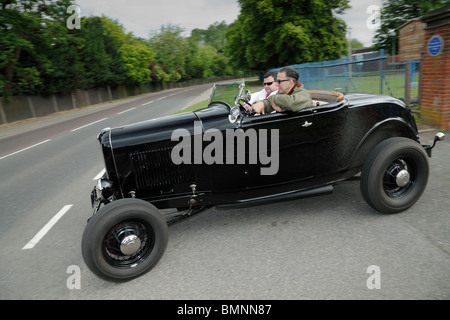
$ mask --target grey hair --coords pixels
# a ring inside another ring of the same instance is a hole
[[[278,72],[282,72],[286,73],[286,77],[289,78],[291,78],[298,82],[299,78],[299,74],[297,70],[293,68],[289,67],[286,67],[282,69]]]

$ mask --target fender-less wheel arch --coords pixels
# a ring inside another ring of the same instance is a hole
[[[392,137],[402,137],[409,138],[415,141],[418,141],[418,133],[415,129],[401,118],[395,118],[393,119],[388,119],[378,123],[370,129],[360,141],[352,157],[350,168],[360,167],[361,168],[370,152],[381,142]]]

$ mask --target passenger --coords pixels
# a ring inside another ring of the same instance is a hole
[[[269,97],[271,95],[275,94],[278,90],[278,85],[276,81],[277,77],[277,72],[272,71],[268,71],[264,76],[263,84],[264,88],[261,91],[251,94],[250,104],[253,104],[264,99]],[[245,106],[249,107],[248,105]]]
[[[298,111],[304,108],[313,106],[313,102],[309,93],[298,80],[299,78],[299,74],[294,68],[286,67],[279,71],[276,82],[278,83],[278,90],[277,94],[272,95],[251,105],[251,109],[260,114],[270,113],[274,110],[278,112],[291,111]]]

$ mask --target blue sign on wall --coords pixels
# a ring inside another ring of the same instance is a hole
[[[444,42],[441,36],[436,35],[432,37],[431,37],[429,41],[428,40],[427,48],[428,52],[431,56],[435,56],[441,53],[443,49],[444,43]]]

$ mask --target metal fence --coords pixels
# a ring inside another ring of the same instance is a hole
[[[408,103],[416,103],[418,100],[419,90],[418,86],[420,65],[420,61],[399,62],[395,62],[395,57],[385,55],[383,50],[375,52],[356,54],[336,60],[290,65],[289,67],[295,68],[300,74],[300,81],[307,89],[314,90],[337,90],[343,92],[354,92],[391,95],[391,96],[402,99]],[[277,68],[272,71],[278,71],[282,68]]]

